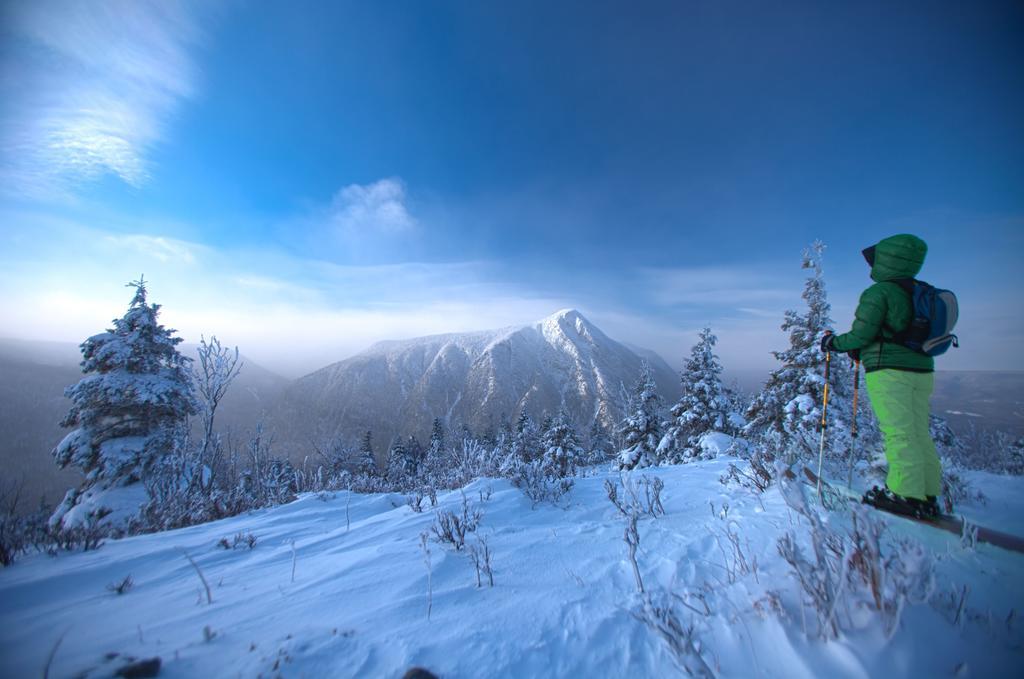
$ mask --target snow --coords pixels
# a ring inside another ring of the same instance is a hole
[[[707,457],[715,457],[728,454],[735,440],[732,436],[719,432],[712,431],[702,436],[699,440],[698,445]]]
[[[143,484],[136,483],[124,486],[109,486],[97,485],[91,486],[82,491],[74,506],[59,517],[60,523],[65,529],[85,526],[96,520],[94,517],[102,517],[101,523],[118,526],[139,515],[140,510],[150,499]]]
[[[446,677],[578,676],[583,677],[669,676],[680,674],[667,645],[632,614],[642,607],[623,540],[624,521],[606,497],[603,483],[620,477],[605,469],[579,480],[563,506],[532,505],[518,490],[502,480],[478,480],[465,489],[466,498],[485,513],[479,530],[493,551],[495,587],[478,589],[469,557],[431,541],[432,613],[427,619],[427,574],[419,537],[432,523],[435,509],[416,514],[396,494],[304,496],[290,504],[200,526],[106,542],[97,552],[29,556],[0,572],[0,677],[38,676],[59,639],[49,676],[109,677],[127,657],[163,659],[162,677],[315,677],[398,676],[415,664]],[[732,459],[642,470],[645,475],[663,479],[665,516],[640,520],[639,568],[646,588],[657,603],[674,591],[697,608],[702,595],[712,608],[707,617],[682,608],[684,624],[694,626],[704,661],[722,677],[868,677],[950,676],[964,662],[968,676],[1012,676],[1024,663],[1024,642],[1019,621],[1004,622],[1009,612],[1024,613],[1024,557],[985,545],[965,549],[955,536],[907,521],[889,521],[889,532],[918,540],[937,563],[938,588],[931,605],[908,606],[892,641],[871,620],[828,643],[803,632],[797,585],[775,544],[785,532],[803,533],[800,521],[775,487],[760,497],[718,481]],[[976,508],[977,520],[1005,529],[1003,517],[1024,515],[1024,479],[972,474],[971,479],[991,497],[988,505]],[[757,560],[755,572],[741,574],[723,536],[737,530],[748,561]],[[938,603],[968,585],[967,613],[957,625]],[[258,538],[254,548],[222,549],[217,541],[250,532]],[[459,511],[463,496],[458,490],[440,495],[438,509]],[[211,587],[212,603],[207,605],[201,584],[185,553],[195,560]],[[121,596],[106,589],[130,574],[136,585]],[[825,513],[826,525],[846,526],[842,513]],[[782,614],[770,611],[773,592],[782,600]]]

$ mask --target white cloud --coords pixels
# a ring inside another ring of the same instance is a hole
[[[0,213],[11,227],[0,235],[0,336],[77,342],[108,327],[112,318],[122,315],[132,294],[123,285],[143,273],[149,284],[150,300],[162,305],[163,321],[190,342],[214,334],[269,368],[295,376],[350,356],[381,340],[409,338],[428,334],[485,329],[532,322],[570,304],[564,299],[546,297],[495,281],[492,265],[486,262],[416,263],[375,266],[346,266],[269,251],[224,250],[175,239],[139,234],[113,234],[69,222]]]
[[[359,235],[369,232],[392,234],[405,232],[415,227],[417,223],[407,209],[405,187],[399,178],[387,178],[367,185],[352,184],[343,188],[334,196],[330,211],[330,221],[346,235]]]
[[[196,69],[190,51],[200,37],[199,22],[192,5],[176,1],[110,0],[103,2],[78,2],[71,0],[46,0],[23,3],[10,11],[10,30],[20,38],[8,51],[4,93],[9,109],[2,123],[3,166],[0,170],[9,192],[44,197],[73,191],[78,183],[111,174],[134,186],[143,185],[149,176],[147,153],[164,138],[167,123],[182,101],[195,92]]]

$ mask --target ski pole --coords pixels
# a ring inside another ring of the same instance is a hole
[[[827,411],[829,391],[831,351],[826,351],[825,366],[825,381],[823,393],[823,404],[821,424],[821,431],[819,455],[817,474],[817,492],[819,503],[821,503],[822,479],[823,452],[825,444],[827,424]],[[831,334],[831,331],[826,331],[826,334]]]
[[[853,417],[851,427],[851,443],[849,460],[848,481],[848,487],[852,490],[852,477],[855,454],[855,447],[858,436],[858,423],[857,418],[858,402],[860,361],[858,357],[854,362],[854,371],[853,410]]]

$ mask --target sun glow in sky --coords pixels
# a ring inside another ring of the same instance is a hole
[[[0,336],[80,341],[122,313],[132,294],[122,286],[144,273],[168,323],[190,341],[213,334],[270,368],[294,376],[346,357],[378,340],[521,324],[575,306],[614,338],[655,349],[677,366],[706,322],[715,330],[726,369],[767,369],[786,341],[779,328],[784,310],[801,305],[800,251],[817,237],[825,241],[828,290],[838,328],[848,328],[859,292],[870,283],[859,250],[894,232],[918,233],[932,248],[921,278],[958,292],[962,347],[939,362],[949,369],[1021,369],[1024,226],[1024,41],[1024,11],[1020,3],[444,2],[4,2],[0,24]]]

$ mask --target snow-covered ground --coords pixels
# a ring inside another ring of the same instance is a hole
[[[617,473],[603,472],[580,479],[562,507],[532,506],[519,490],[500,480],[479,480],[465,490],[466,498],[485,512],[479,531],[493,551],[494,587],[477,588],[475,570],[467,555],[430,541],[432,609],[428,620],[428,573],[419,537],[434,521],[434,509],[415,514],[400,495],[357,495],[305,496],[291,504],[201,526],[108,542],[95,552],[28,557],[0,572],[0,677],[40,676],[55,646],[49,677],[110,676],[130,658],[162,658],[165,677],[399,677],[412,665],[424,666],[443,677],[662,677],[681,673],[667,644],[634,615],[641,603],[623,539],[624,520],[607,499],[603,483]],[[717,675],[734,677],[1013,676],[1024,666],[1024,556],[984,545],[964,548],[956,536],[890,517],[889,533],[918,539],[935,559],[937,578],[931,603],[907,607],[891,641],[879,620],[851,611],[838,639],[826,641],[817,637],[812,608],[800,608],[800,588],[775,544],[789,530],[806,542],[806,522],[788,507],[776,487],[761,496],[719,483],[729,459],[643,471],[664,481],[664,517],[641,519],[638,560],[644,585],[656,602],[674,599],[681,623],[691,626],[701,658]],[[989,504],[968,511],[978,521],[1024,535],[1024,479],[975,474],[971,480],[989,495]],[[225,550],[216,543],[240,533],[256,535],[255,547]],[[438,509],[459,510],[463,496],[458,491],[440,494]],[[198,575],[183,553],[192,556],[211,586],[212,603],[208,603]],[[135,586],[120,596],[106,587],[130,575]],[[846,513],[831,513],[827,520],[840,529],[850,523]],[[959,621],[953,622],[963,586],[969,587]],[[727,537],[738,533],[744,566]]]

